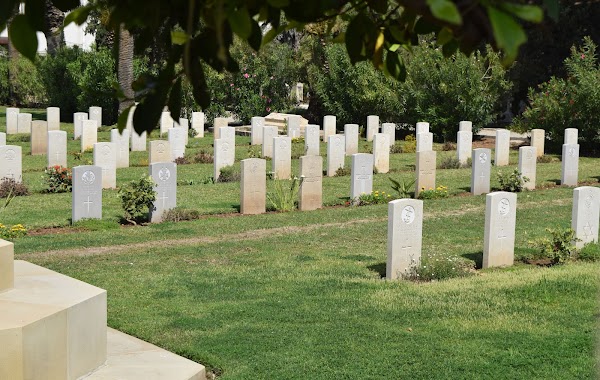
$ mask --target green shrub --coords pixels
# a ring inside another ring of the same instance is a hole
[[[336,171],[334,175],[336,177],[349,176],[351,173],[351,168],[347,167],[339,167]]]
[[[193,210],[176,207],[165,212],[163,216],[163,221],[177,222],[184,221],[194,220],[199,219],[201,215],[198,210]]]
[[[549,238],[543,238],[534,242],[533,245],[539,249],[540,256],[551,259],[554,264],[562,264],[573,258],[576,252],[575,242],[579,240],[575,236],[575,232],[569,228],[567,229],[546,229],[546,231],[550,233],[551,237]]]
[[[599,129],[600,121],[600,91],[600,68],[596,54],[596,47],[591,38],[585,37],[582,47],[571,47],[571,55],[563,62],[567,73],[567,78],[557,78],[553,77],[548,81],[539,85],[536,90],[530,88],[528,96],[528,105],[521,118],[517,118],[510,128],[517,131],[522,132],[536,128],[540,128],[546,130],[546,137],[552,141],[557,142],[563,141],[564,129],[576,126],[579,130],[579,140],[586,143],[597,143],[600,139]]]
[[[405,153],[415,153],[416,151],[416,140],[415,136],[411,135],[407,135],[405,138],[405,142],[402,146],[402,152]]]
[[[600,261],[600,244],[596,243],[589,243],[584,246],[577,254],[577,259],[583,261],[592,262],[596,262]]]
[[[71,169],[58,165],[47,168],[45,171],[45,182],[47,187],[46,191],[49,193],[53,193],[72,192],[72,174]]]
[[[398,198],[411,198],[411,196],[413,192],[413,187],[416,182],[416,179],[405,181],[399,182],[401,181],[397,181],[390,177],[389,179],[392,183],[392,189],[396,191],[398,194]]]
[[[421,281],[425,282],[448,279],[452,278],[469,276],[475,273],[475,264],[473,261],[465,259],[461,257],[449,257],[439,253],[433,253],[422,257],[421,262],[413,266],[411,271],[407,274],[406,278],[415,281]]]
[[[39,107],[45,104],[47,100],[44,86],[41,78],[35,65],[27,59],[20,56],[8,62],[8,68],[11,74],[16,80],[10,82],[10,87],[12,91],[12,96],[8,100],[18,106],[33,108]]]
[[[271,209],[278,211],[285,212],[293,211],[296,207],[296,206],[300,182],[296,176],[288,180],[274,180],[274,192],[267,192],[267,199],[270,203]]]
[[[497,175],[501,191],[516,192],[521,192],[524,188],[524,183],[529,182],[529,178],[522,175],[516,168],[515,170],[507,174],[501,171],[498,172]]]
[[[394,154],[403,153],[403,150],[401,145],[399,144],[395,144],[390,146],[390,154]]]
[[[355,206],[362,206],[387,203],[393,200],[392,196],[384,191],[381,192],[377,191],[373,191],[369,194],[362,194],[353,202]]]
[[[124,219],[132,224],[136,224],[139,222],[144,222],[148,220],[150,211],[156,198],[156,194],[154,188],[156,186],[151,177],[144,174],[138,181],[134,180],[125,184],[118,189],[118,193],[124,213]]]
[[[11,241],[26,235],[28,231],[25,227],[21,224],[14,225],[10,227],[4,225],[0,222],[0,239],[7,240]]]
[[[236,182],[240,181],[241,177],[241,173],[240,172],[236,170],[234,166],[225,166],[220,169],[220,174],[218,178],[217,182],[223,183],[230,182]]]
[[[117,81],[115,70],[115,62],[109,50],[102,48],[95,52],[91,52],[85,55],[82,64],[83,69],[79,83],[80,93],[77,98],[77,106],[79,110],[87,111],[90,106],[98,106],[102,107],[102,117],[103,125],[112,125],[117,122],[118,112],[118,103],[114,98],[114,85]]]
[[[0,104],[9,104],[9,88],[8,67],[8,59],[6,49],[0,46]]]
[[[447,198],[448,196],[448,191],[446,186],[441,186],[441,185],[432,190],[432,188],[428,189],[422,188],[422,191],[419,193],[418,198],[423,200],[428,199],[436,199]]]
[[[442,160],[438,166],[438,169],[456,169],[461,168],[461,164],[457,157],[453,156],[449,156],[442,159]]]

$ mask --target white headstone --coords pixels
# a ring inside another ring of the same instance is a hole
[[[336,134],[336,116],[332,115],[326,115],[323,119],[323,141],[326,142],[328,141],[328,137],[332,135]]]
[[[219,133],[220,139],[229,141],[231,144],[235,146],[236,140],[235,132],[235,128],[233,127],[220,127],[219,129]]]
[[[472,166],[471,189],[472,195],[476,195],[485,194],[490,192],[491,157],[491,149],[479,148],[472,151]]]
[[[536,186],[536,178],[537,148],[529,146],[519,147],[519,155],[518,170],[521,174],[521,176],[529,179],[530,180],[524,183],[524,188],[530,190],[534,190]]]
[[[462,131],[471,132],[471,133],[473,132],[472,127],[472,122],[470,121],[460,121],[459,124],[459,132]]]
[[[146,147],[147,133],[145,130],[140,136],[134,129],[131,133],[131,151],[146,151]]]
[[[134,116],[137,105],[137,103],[131,107],[129,112],[127,116],[126,127],[127,130],[129,131],[130,135],[134,132],[135,128],[134,129],[133,116]]]
[[[186,148],[185,139],[185,129],[181,127],[175,127],[168,130],[168,139],[170,146],[170,152],[171,156],[169,161],[173,161],[180,157],[183,157],[185,154],[185,146]]]
[[[429,133],[429,128],[430,126],[428,122],[417,122],[416,125],[416,130],[415,135],[417,135],[421,133]]]
[[[429,132],[424,132],[416,135],[416,152],[426,151],[430,151],[433,150],[433,133]]]
[[[19,146],[5,145],[0,147],[0,180],[4,178],[10,178],[18,182],[22,182],[22,148]]]
[[[97,133],[98,125],[96,120],[83,120],[82,122],[81,145],[81,153],[89,149],[92,149],[95,143],[97,143]]]
[[[0,146],[2,146],[6,145],[6,133],[2,132],[0,132]]]
[[[494,192],[486,195],[485,227],[484,234],[483,268],[502,266],[512,266],[514,262],[514,251],[517,197],[516,193],[508,192]]]
[[[287,135],[292,138],[296,138],[301,136],[300,126],[301,118],[299,115],[291,115],[286,117],[287,129]]]
[[[265,126],[263,129],[263,136],[262,153],[261,151],[263,157],[272,157],[273,153],[273,138],[278,137],[278,128],[275,126]]]
[[[537,154],[536,152],[537,157],[543,156],[545,153],[544,149],[545,147],[545,130],[541,129],[532,129],[531,132],[531,146],[535,147],[537,152]]]
[[[574,128],[568,128],[564,130],[564,143],[565,145],[569,145],[578,144],[578,129]]]
[[[9,107],[7,108],[6,109],[6,127],[7,125],[6,133],[9,134],[14,134],[18,133],[18,115],[20,111],[19,108]]]
[[[31,155],[42,155],[47,153],[48,133],[48,127],[46,121],[38,120],[32,121],[31,130],[30,140],[31,146]]]
[[[416,157],[416,176],[415,189],[415,196],[418,197],[421,192],[425,190],[436,189],[436,151],[423,151],[421,152],[417,152]]]
[[[310,124],[305,127],[305,155],[320,155],[320,129],[318,125]]]
[[[369,194],[372,192],[373,176],[373,154],[359,153],[352,155],[351,180],[351,184],[350,199],[357,199],[361,194]]]
[[[214,139],[216,139],[220,138],[220,128],[223,127],[228,127],[228,119],[226,118],[216,117],[218,118],[214,118],[213,123],[213,129]]]
[[[48,131],[48,136],[47,167],[57,166],[67,167],[67,131]]]
[[[422,244],[423,204],[423,200],[407,199],[397,199],[388,203],[388,221],[386,277],[389,280],[400,278],[408,274],[416,267],[420,265]]]
[[[291,138],[288,136],[282,136],[273,138],[273,149],[272,166],[272,170],[275,179],[289,179],[291,176]]]
[[[117,149],[116,144],[107,142],[103,142],[99,143],[95,143],[93,155],[94,165],[102,168],[102,189],[112,188],[116,188],[116,151]]]
[[[186,118],[180,118],[179,121],[179,127],[184,129],[185,133],[184,132],[185,139],[185,143],[186,147],[189,141],[189,120]]]
[[[496,129],[495,150],[495,166],[505,166],[509,164],[510,144],[510,131],[503,129]]]
[[[262,145],[263,141],[263,130],[265,121],[264,117],[251,117],[251,145]]]
[[[235,145],[232,144],[231,141],[224,139],[218,139],[214,141],[214,180],[217,181],[220,176],[221,168],[233,165],[235,161]]]
[[[344,127],[344,133],[346,146],[345,148],[347,157],[354,154],[358,153],[359,131],[359,124],[346,124]]]
[[[164,111],[161,113],[160,124],[160,135],[163,136],[163,135],[168,133],[168,130],[174,127],[174,120],[173,120],[169,111]]]
[[[195,138],[200,138],[204,137],[205,119],[205,114],[202,112],[192,112],[192,122],[191,126],[196,132]]]
[[[72,173],[72,223],[82,219],[102,219],[102,168],[90,165],[74,167]]]
[[[241,188],[240,197],[240,214],[260,214],[266,212],[266,160],[258,158],[241,159],[241,179],[240,184]]]
[[[575,243],[577,248],[581,249],[585,244],[598,241],[600,212],[600,187],[584,186],[575,188],[573,194],[572,219],[571,227],[575,233],[575,237],[580,240]]]
[[[27,134],[31,133],[32,115],[33,114],[27,113],[19,113],[18,116],[18,133],[25,133]]]
[[[296,85],[296,100],[299,102],[303,102],[303,83],[298,82]]]
[[[102,107],[91,106],[93,107],[89,107],[88,114],[88,120],[94,120],[97,122],[97,126],[99,129],[102,125]]]
[[[472,139],[473,135],[472,132],[466,131],[459,131],[457,134],[457,158],[462,166],[463,165],[467,164],[469,156],[471,158],[472,144]]]
[[[73,114],[74,124],[74,140],[77,140],[81,138],[83,121],[88,119],[88,114],[84,112],[77,112]]]
[[[318,209],[322,207],[322,192],[323,160],[321,156],[315,155],[311,156],[304,156],[300,157],[300,172],[301,180],[299,190],[299,210],[304,211],[308,211]]]
[[[328,137],[327,151],[327,176],[332,177],[336,175],[336,171],[340,168],[344,168],[345,164],[345,139],[344,135],[339,134],[335,134]]]
[[[373,139],[374,134],[379,133],[379,116],[375,115],[370,115],[368,116],[367,117],[367,124],[366,135],[367,141],[372,141]]]
[[[579,152],[579,144],[563,144],[562,149],[561,181],[561,185],[576,186],[578,182],[578,174]]]
[[[374,135],[373,144],[374,168],[378,173],[389,173],[389,155],[390,149],[389,136],[384,133],[377,133]]]
[[[177,164],[170,162],[161,162],[157,163],[149,164],[149,174],[156,185],[154,189],[156,197],[153,206],[150,211],[149,215],[151,223],[158,223],[163,221],[164,213],[176,207],[177,203]]]
[[[171,153],[170,142],[163,140],[154,140],[150,142],[149,157],[149,164],[164,162],[171,162]]]
[[[116,148],[116,168],[124,168],[129,167],[129,152],[130,132],[128,129],[124,129],[120,134],[118,129],[111,129],[111,142],[115,144]]]
[[[60,130],[60,108],[56,107],[48,107],[47,110],[47,119],[48,131],[56,130]]]
[[[395,145],[396,135],[396,125],[393,123],[383,123],[382,126],[382,133],[388,135],[389,141],[391,146]]]

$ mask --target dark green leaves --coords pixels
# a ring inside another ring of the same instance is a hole
[[[66,12],[76,8],[80,6],[81,5],[80,0],[52,0],[52,4],[53,3],[55,7],[64,12]]]
[[[118,118],[117,127],[120,133],[121,132],[126,128],[129,114],[133,106],[129,106],[124,110],[122,112],[119,116]]]
[[[179,120],[181,112],[182,92],[182,78],[178,77],[173,86],[171,90],[168,103],[168,107],[172,117],[177,123]]]
[[[243,39],[248,39],[252,33],[252,25],[253,21],[248,12],[248,8],[244,7],[239,8],[239,9],[231,11],[228,15],[228,20],[230,25],[233,32]]]
[[[13,0],[2,0],[4,1],[0,1],[0,30],[4,30],[6,28],[6,24],[8,20],[13,14],[16,10],[17,1]]]
[[[542,21],[543,17],[543,13],[540,7],[529,5],[511,3],[505,2],[507,3],[501,3],[501,7],[506,11],[513,14],[521,19],[531,22],[538,23]]]
[[[462,18],[456,6],[452,1],[448,0],[427,0],[427,4],[431,11],[434,16],[439,19],[453,24],[458,25],[462,23]]]
[[[33,29],[25,15],[19,14],[13,18],[9,27],[9,36],[16,49],[24,56],[33,62],[36,57],[38,42],[35,29]]]
[[[90,13],[94,9],[94,5],[89,4],[88,5],[75,9],[68,14],[65,18],[63,25],[66,26],[73,22],[78,25],[82,25],[87,19]]]
[[[406,78],[406,69],[405,65],[401,62],[398,54],[394,52],[388,52],[386,59],[385,66],[385,71],[390,75],[396,79],[403,82]]]
[[[34,30],[44,30],[45,20],[45,16],[46,8],[44,0],[28,0],[25,4],[25,13],[27,17],[29,23]]]
[[[488,7],[488,13],[497,45],[500,48],[505,52],[504,63],[507,64],[514,61],[518,53],[519,46],[525,42],[526,42],[527,38],[522,28],[512,16],[502,11],[492,7]]]
[[[371,58],[374,52],[376,40],[379,34],[376,26],[371,19],[362,13],[360,13],[350,21],[346,31],[345,40],[347,51],[352,64]]]

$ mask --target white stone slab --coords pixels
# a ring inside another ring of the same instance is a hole
[[[128,129],[124,129],[120,134],[118,129],[111,129],[111,142],[116,145],[116,168],[124,168],[129,167],[130,158],[129,153],[130,132]]]
[[[374,135],[373,144],[374,169],[378,173],[389,173],[389,168],[390,144],[388,135],[384,133],[377,133]]]
[[[310,124],[305,127],[305,155],[316,155],[316,156],[320,155],[320,129],[318,125]]]
[[[48,145],[47,147],[48,139],[48,127],[46,121],[38,120],[32,121],[31,130],[30,140],[31,148],[31,155],[43,155],[47,153]]]
[[[6,127],[7,125],[6,133],[9,134],[14,134],[18,133],[18,115],[21,109],[13,107],[9,107],[7,108],[6,109]]]
[[[472,195],[486,194],[490,192],[491,156],[491,149],[479,148],[472,151],[472,165],[471,188]]]
[[[18,182],[22,182],[22,148],[19,146],[5,145],[0,147],[0,181],[4,178],[10,178]]]
[[[518,170],[521,174],[521,176],[529,179],[530,180],[524,183],[524,188],[530,190],[534,190],[536,186],[536,173],[537,155],[537,151],[536,147],[527,146],[519,148],[519,155]]]
[[[374,159],[372,154],[360,153],[352,155],[351,168],[351,180],[350,199],[357,199],[361,194],[369,194],[372,192],[373,180],[373,161]]]
[[[251,145],[262,145],[263,141],[263,130],[265,123],[265,117],[251,117]]]
[[[461,131],[470,132],[472,133],[473,131],[472,126],[472,122],[470,121],[460,121],[459,124],[459,132]]]
[[[328,141],[328,137],[332,135],[336,134],[336,126],[337,122],[336,120],[336,116],[332,115],[326,115],[323,119],[323,141],[326,142]]]
[[[416,124],[415,135],[417,135],[421,133],[427,133],[431,132],[429,130],[430,124],[427,122],[417,122]]]
[[[575,188],[573,194],[572,220],[571,227],[575,233],[575,237],[579,239],[575,244],[579,250],[586,244],[598,241],[600,212],[600,187],[585,186]]]
[[[421,192],[425,190],[436,189],[436,156],[437,152],[433,151],[423,151],[421,152],[417,152],[416,157],[416,172],[415,195],[417,198]]]
[[[395,145],[396,139],[396,125],[393,123],[383,123],[382,126],[382,133],[388,135],[389,141],[391,146]]]
[[[287,179],[291,178],[291,137],[287,136],[281,136],[273,138],[273,149],[272,166],[272,170],[275,179]]]
[[[568,128],[564,130],[564,143],[565,145],[569,145],[578,144],[578,129],[574,128]]]
[[[228,127],[229,119],[225,118],[218,117],[213,119],[213,129],[214,139],[216,139],[220,138],[220,128],[224,127]]]
[[[117,148],[116,143],[102,142],[94,144],[93,161],[95,166],[101,167],[102,171],[102,189],[116,188],[116,166]]]
[[[240,214],[261,214],[266,212],[266,160],[258,158],[241,159],[241,179],[240,184],[241,188],[240,195]]]
[[[131,151],[146,151],[147,141],[147,133],[145,130],[140,136],[134,129],[131,133]]]
[[[236,141],[235,128],[233,127],[220,127],[219,129],[219,133],[220,139],[229,141],[230,143],[231,144],[235,146]]]
[[[261,151],[262,157],[272,157],[273,153],[273,139],[278,136],[278,128],[275,126],[265,126],[263,129],[263,136],[262,153]]]
[[[48,131],[56,130],[60,130],[60,108],[56,107],[48,107],[46,111],[47,113],[47,121]]]
[[[430,151],[433,150],[433,133],[429,132],[424,132],[416,135],[416,152],[426,151]]]
[[[368,117],[367,115],[367,120],[366,137],[367,141],[372,141],[373,139],[374,134],[379,133],[379,116],[375,115],[369,115]]]
[[[514,251],[517,197],[516,193],[506,192],[494,192],[486,195],[485,227],[484,232],[483,268],[503,266],[512,266],[514,262]]]
[[[327,152],[327,176],[331,177],[335,176],[336,172],[339,168],[344,168],[345,164],[345,136],[340,134],[336,134],[328,137]]]
[[[301,117],[298,115],[291,115],[286,117],[287,131],[287,135],[291,138],[297,138],[301,136],[300,123],[301,125]]]
[[[88,120],[88,114],[84,112],[77,112],[73,114],[74,126],[74,140],[77,140],[81,138],[83,122],[84,120]]]
[[[192,119],[191,128],[195,130],[196,132],[195,138],[200,138],[204,137],[205,127],[205,114],[202,112],[192,112]]]
[[[495,148],[495,158],[494,162],[495,166],[505,166],[509,164],[510,144],[510,131],[503,129],[496,129]]]
[[[163,136],[168,133],[168,130],[174,127],[174,120],[173,120],[169,111],[164,111],[161,113],[160,124],[160,136]]]
[[[0,146],[2,146],[6,145],[6,133],[2,132],[0,132]]]
[[[184,129],[185,133],[184,135],[185,137],[185,143],[186,147],[189,141],[189,120],[186,118],[180,118],[179,121],[179,127]]]
[[[48,138],[47,167],[57,166],[67,167],[67,131],[48,131]]]
[[[214,180],[217,181],[220,176],[221,168],[233,165],[235,160],[235,145],[232,144],[231,141],[224,139],[218,139],[214,141]]]
[[[299,198],[299,210],[304,211],[308,211],[318,209],[322,207],[322,189],[323,167],[323,160],[321,156],[314,155],[312,156],[304,156],[300,157],[300,175]]]
[[[578,175],[579,153],[579,144],[573,144],[571,145],[563,144],[562,151],[561,179],[561,185],[576,186],[578,182]]]
[[[414,199],[397,199],[388,203],[388,224],[386,278],[389,280],[397,279],[407,275],[416,267],[420,265],[422,244],[423,206],[423,201]]]
[[[346,146],[345,147],[346,155],[349,156],[358,153],[359,131],[359,124],[346,124],[344,127],[344,133]]]
[[[89,149],[92,149],[94,145],[97,141],[98,125],[96,120],[82,120],[82,131],[80,139],[81,145],[81,153]]]
[[[97,127],[99,128],[103,125],[102,122],[102,107],[92,106],[93,107],[89,107],[88,114],[88,120],[95,120],[97,123]]]
[[[184,128],[180,127],[175,127],[168,130],[168,139],[170,146],[170,160],[168,161],[173,161],[180,157],[184,157],[186,145],[185,140],[186,132]]]
[[[472,153],[472,140],[473,136],[472,132],[466,131],[459,131],[457,134],[457,158],[462,166],[468,163],[468,158],[470,158]]]
[[[72,193],[72,223],[82,219],[102,219],[102,168],[90,165],[74,167],[72,173],[73,182]]]
[[[171,162],[171,153],[170,142],[163,140],[154,140],[150,142],[149,157],[149,164],[164,162]]]
[[[22,133],[27,134],[31,133],[32,115],[33,114],[27,113],[19,113],[18,116],[18,133]]]
[[[543,156],[545,153],[544,148],[545,150],[545,130],[543,129],[532,129],[531,132],[531,146],[535,147],[537,152],[537,157]]]
[[[149,173],[157,187],[154,188],[156,194],[156,198],[150,211],[149,219],[153,223],[158,223],[163,221],[164,213],[169,210],[174,209],[177,205],[177,165],[172,162],[161,162],[157,163],[149,164]]]

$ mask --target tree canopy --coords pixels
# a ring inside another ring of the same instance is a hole
[[[91,13],[101,7],[108,11],[107,27],[118,35],[121,30],[131,31],[135,36],[135,49],[138,54],[156,44],[156,36],[163,36],[159,42],[169,56],[157,75],[141,75],[131,84],[139,102],[133,117],[137,132],[154,129],[166,104],[175,120],[180,117],[182,80],[185,75],[192,84],[194,99],[203,109],[210,103],[210,97],[201,61],[218,71],[239,71],[239,66],[230,53],[234,35],[245,41],[256,51],[283,31],[302,28],[316,22],[326,23],[330,29],[341,20],[347,27],[332,40],[345,44],[346,50],[352,63],[368,60],[377,68],[400,81],[406,78],[406,68],[399,50],[418,44],[418,35],[435,33],[437,43],[441,45],[445,55],[450,55],[459,50],[468,54],[483,43],[489,43],[496,49],[502,51],[504,63],[508,64],[516,58],[519,48],[527,39],[522,22],[541,22],[545,11],[552,17],[558,17],[558,0],[544,0],[542,6],[516,0],[256,0],[249,1],[233,0],[105,0],[92,2],[80,7],[80,0],[50,0],[61,11],[71,11],[65,20],[65,25],[73,22],[82,25]],[[0,30],[6,26],[10,18],[9,35],[13,46],[29,59],[34,60],[37,48],[36,32],[44,29],[44,0],[25,0],[24,13],[15,15],[19,0],[5,0],[0,3]],[[129,112],[129,107],[119,116],[119,127],[123,128]],[[118,96],[124,97],[124,90],[117,90]],[[164,33],[165,24],[171,33]]]

